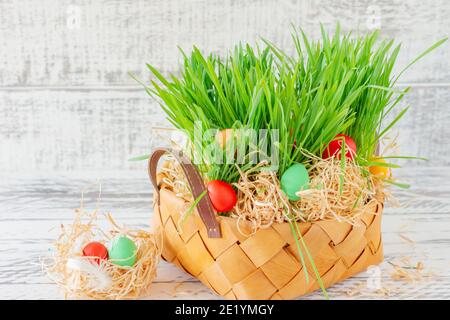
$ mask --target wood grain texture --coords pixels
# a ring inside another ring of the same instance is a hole
[[[149,153],[152,137],[151,130],[153,126],[161,126],[164,118],[158,106],[150,104],[150,100],[144,91],[135,91],[131,93],[125,91],[53,90],[20,91],[0,92],[0,100],[3,106],[1,121],[0,138],[2,142],[0,146],[0,161],[3,171],[77,170],[93,169],[97,170],[120,169],[130,169],[142,166],[127,160],[133,155]]]
[[[31,176],[2,174],[0,178],[0,246],[0,299],[60,299],[63,295],[49,280],[41,270],[41,259],[51,255],[51,244],[58,231],[59,223],[70,223],[74,209],[79,205],[80,192],[84,190],[86,208],[94,208],[98,193],[98,185],[102,185],[100,212],[111,212],[119,222],[142,228],[149,228],[151,216],[151,198],[152,190],[144,172],[140,173],[121,172],[111,173],[86,172],[73,174],[44,174]],[[367,289],[365,284],[372,274],[367,272],[335,285],[329,291],[333,299],[366,298],[427,298],[450,299],[450,239],[449,235],[450,217],[450,201],[447,196],[450,189],[450,172],[445,168],[418,168],[413,171],[405,169],[396,171],[396,176],[413,184],[410,190],[394,190],[395,195],[404,206],[397,208],[388,206],[383,215],[383,237],[386,260],[380,268],[382,285],[391,289],[391,297],[380,296]],[[212,299],[219,299],[197,280],[162,261],[158,269],[158,275],[146,299]],[[391,279],[392,268],[389,263],[403,257],[410,257],[412,263],[424,262],[426,272],[433,271],[435,275],[427,280],[407,284]],[[362,286],[363,290],[354,297],[350,297],[347,292]],[[320,292],[315,292],[304,299],[321,299]],[[405,237],[415,242],[405,241]]]
[[[33,172],[46,171],[101,170],[140,170],[146,164],[127,161],[130,157],[149,153],[152,147],[168,143],[174,132],[154,129],[161,127],[170,127],[160,107],[141,90],[86,90],[82,89],[62,90],[16,90],[0,91],[0,102],[2,109],[0,120],[0,172],[28,171]],[[395,154],[428,157],[430,161],[403,161],[402,164],[413,167],[420,166],[450,166],[450,112],[448,112],[450,97],[450,87],[412,87],[402,106],[410,105],[411,109],[392,132],[393,136],[397,135],[400,148]]]
[[[204,50],[225,54],[230,47],[240,41],[253,43],[260,35],[270,39],[283,48],[292,48],[288,29],[291,22],[299,25],[315,38],[319,37],[319,22],[332,29],[339,19],[343,29],[361,33],[380,27],[383,36],[396,38],[404,43],[398,66],[403,66],[433,42],[445,36],[450,30],[450,5],[446,0],[430,1],[345,0],[305,1],[284,0],[275,2],[266,0],[234,1],[203,0],[187,1],[164,0],[146,1],[141,0],[105,1],[84,0],[0,1],[0,171],[7,172],[28,171],[119,170],[140,169],[142,165],[126,161],[130,156],[148,153],[153,141],[167,140],[168,132],[156,134],[151,128],[155,126],[166,126],[162,112],[145,94],[127,74],[129,71],[146,80],[145,62],[151,62],[165,73],[178,71],[179,56],[176,45],[189,49],[194,43]],[[411,83],[415,86],[407,100],[413,107],[412,112],[398,126],[403,154],[428,156],[431,160],[425,164],[409,161],[406,165],[449,166],[449,131],[450,46],[446,44],[404,75],[402,84]]]
[[[238,1],[206,0],[183,1],[175,0],[127,0],[113,1],[77,0],[9,1],[0,1],[0,86],[64,86],[75,85],[103,86],[136,85],[126,73],[130,71],[146,78],[145,62],[150,62],[165,72],[176,71],[179,58],[177,46],[188,49],[195,44],[203,50],[224,54],[233,45],[240,41],[254,43],[259,36],[267,38],[284,48],[292,48],[289,31],[290,22],[302,27],[316,39],[320,34],[319,22],[332,29],[339,20],[344,29],[360,33],[380,27],[383,37],[392,37],[405,44],[399,59],[399,67],[404,66],[435,41],[448,35],[450,28],[450,4],[444,0],[394,0],[347,0],[303,1],[287,0],[276,1],[264,0]],[[450,82],[450,46],[447,45],[406,74],[401,81],[409,82]]]

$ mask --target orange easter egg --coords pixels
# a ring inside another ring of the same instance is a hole
[[[369,167],[369,171],[374,175],[382,179],[385,179],[389,177],[390,175],[390,170],[389,168],[384,166],[379,166],[375,165]],[[387,162],[383,159],[374,159],[375,162],[385,163]]]
[[[219,144],[221,148],[224,148],[229,140],[232,139],[235,134],[233,129],[225,129],[218,132],[217,133],[215,137],[215,141]]]

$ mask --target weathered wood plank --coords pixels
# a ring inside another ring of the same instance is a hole
[[[405,105],[396,107],[396,111],[389,115],[384,124],[386,125],[392,121],[395,115],[406,106],[411,107],[403,118],[398,122],[389,134],[390,138],[397,138],[396,143],[398,144],[397,155],[408,155],[418,157],[426,157],[428,161],[411,160],[404,162],[405,165],[412,166],[446,166],[450,165],[450,154],[446,152],[450,149],[450,139],[446,138],[450,136],[450,114],[449,110],[450,96],[450,86],[443,86],[445,87],[433,88],[429,87],[413,88],[407,94],[403,103]]]
[[[181,284],[177,282],[170,282],[168,283],[154,283],[149,289],[148,297],[144,298],[153,300],[166,299],[176,300],[181,299],[218,299],[220,298],[199,282],[184,282]],[[25,284],[20,284],[4,285],[0,284],[0,298],[5,299],[23,299],[56,300],[63,299],[63,293],[59,288],[52,284],[33,284],[32,286]]]
[[[169,127],[164,115],[158,105],[141,90],[133,91],[109,90],[91,90],[75,89],[71,90],[16,90],[0,91],[1,116],[0,121],[0,172],[16,171],[70,171],[95,170],[99,171],[124,170],[143,170],[146,164],[127,161],[130,157],[148,153],[152,146],[167,142],[173,131],[155,130],[151,127]],[[450,166],[450,140],[445,138],[450,136],[450,114],[447,109],[450,98],[450,87],[443,87],[413,87],[404,101],[404,105],[409,104],[412,108],[396,126],[392,134],[398,132],[400,149],[397,154],[428,157],[430,161],[409,161],[403,162],[410,166]]]
[[[80,170],[92,169],[101,170],[142,168],[142,163],[131,162],[127,161],[131,156],[149,152],[152,137],[151,132],[152,126],[160,126],[164,118],[158,106],[154,105],[144,91],[136,91],[131,93],[124,91],[92,91],[86,90],[54,91],[50,90],[25,92],[20,91],[0,91],[0,100],[2,104],[2,110],[0,134],[0,163],[3,171]]]
[[[231,46],[240,41],[253,42],[260,36],[270,39],[285,48],[291,48],[289,26],[291,22],[303,26],[309,34],[318,37],[320,21],[331,28],[340,20],[345,30],[353,29],[356,33],[381,28],[383,37],[393,37],[405,44],[399,59],[399,66],[403,66],[435,41],[447,35],[450,28],[450,5],[446,0],[380,1],[333,0],[319,1],[306,0],[300,1],[283,0],[275,2],[268,0],[236,1],[203,0],[189,1],[164,0],[148,1],[140,0],[104,1],[39,1],[25,0],[20,2],[0,1],[0,40],[0,86],[59,86],[78,85],[99,86],[136,84],[126,73],[131,71],[142,77],[146,77],[145,63],[149,62],[160,67],[164,73],[176,71],[179,58],[177,45],[188,49],[194,44],[206,51],[214,51],[224,54]],[[405,75],[402,81],[411,82],[450,82],[450,46],[447,45]]]
[[[43,173],[36,175],[25,174],[21,177],[16,175],[5,175],[1,177],[0,190],[0,200],[1,204],[0,221],[16,221],[21,219],[30,220],[55,220],[60,219],[64,220],[71,217],[75,208],[79,207],[82,193],[84,197],[84,206],[89,209],[94,209],[100,195],[101,210],[105,212],[112,211],[119,219],[139,219],[143,221],[150,216],[152,205],[152,193],[153,189],[146,174],[145,167],[142,171],[128,172],[112,172],[106,173],[90,172],[65,174]]]
[[[395,39],[402,43],[402,47],[395,72],[407,65],[407,61],[412,61],[417,55],[425,50],[433,43],[447,36],[450,29],[450,21],[446,18],[450,3],[443,1],[437,1],[367,0],[360,1],[356,0],[327,0],[318,2],[308,8],[309,13],[306,17],[308,21],[308,32],[319,38],[320,31],[315,24],[319,21],[324,23],[328,28],[332,28],[336,22],[340,22],[345,30],[352,30],[359,34],[375,29],[380,29],[382,36]],[[450,47],[447,43],[441,50],[435,51],[425,60],[415,65],[401,80],[408,82],[448,82],[448,75],[438,75],[437,71],[442,65],[440,59],[448,59],[450,52]]]
[[[362,299],[436,299],[441,300],[446,299],[450,299],[450,281],[444,278],[445,281],[438,282],[426,281],[422,283],[414,284],[409,284],[399,283],[392,280],[388,276],[382,277],[382,284],[387,287],[397,289],[397,292],[393,292],[391,297],[373,293],[363,287],[363,291],[353,296],[348,295],[347,292],[362,285],[368,281],[362,276],[352,278],[339,283],[328,289],[330,297],[335,300],[345,299],[351,299],[353,300]],[[150,287],[148,295],[145,299],[150,299],[154,300],[163,299],[169,299],[173,300],[182,299],[220,299],[220,297],[214,294],[202,284],[199,282],[172,282],[168,283],[155,283]],[[0,298],[5,299],[63,299],[62,293],[54,284],[0,284]],[[309,295],[301,298],[305,300],[320,299],[324,299],[319,290]],[[403,288],[398,289],[399,285]]]

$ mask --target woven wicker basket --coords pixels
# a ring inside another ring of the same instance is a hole
[[[165,184],[157,184],[156,165],[161,155],[169,151],[161,149],[154,153],[149,165],[150,177],[155,186],[154,220],[156,224],[162,227],[164,243],[162,257],[195,277],[218,294],[228,299],[292,299],[320,288],[310,264],[306,264],[310,277],[307,283],[289,223],[274,224],[268,228],[259,230],[251,236],[244,236],[237,228],[236,219],[222,216],[215,217],[213,225],[200,213],[200,207],[183,223],[181,232],[177,231],[177,222],[191,204],[178,196]],[[320,221],[308,223],[297,223],[317,268],[326,287],[362,271],[371,265],[380,263],[383,259],[381,235],[381,213],[384,205],[374,204],[371,213],[364,214],[356,225],[335,221]],[[238,226],[245,233],[251,233],[250,225],[242,223]],[[219,237],[211,231],[214,225],[219,228]],[[190,168],[195,168],[188,160],[182,159]],[[379,200],[382,204],[382,195],[378,194]]]

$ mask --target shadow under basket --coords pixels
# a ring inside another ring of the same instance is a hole
[[[178,222],[182,214],[190,207],[191,203],[179,197],[165,185],[158,186],[156,179],[156,167],[160,157],[171,150],[157,149],[149,161],[149,171],[152,182],[157,187],[155,191],[154,214],[155,224],[160,226],[163,234],[163,244],[162,257],[198,279],[218,294],[228,299],[292,299],[319,289],[319,285],[311,265],[305,256],[305,260],[309,278],[307,282],[289,223],[275,223],[267,229],[260,229],[250,236],[243,235],[251,233],[250,223],[240,222],[238,230],[237,219],[223,216],[206,217],[199,202],[196,210],[179,227]],[[359,222],[353,225],[346,222],[333,221],[297,222],[299,229],[321,277],[325,287],[350,277],[383,260],[383,254],[381,236],[381,215],[383,208],[382,201],[378,205],[374,203],[369,212],[362,215]],[[196,186],[191,183],[193,174],[199,175],[194,166],[186,159],[177,157],[182,164],[195,198],[201,191],[200,183]],[[206,205],[209,198],[203,197]],[[218,233],[211,232],[217,227]],[[382,200],[381,194],[375,196]]]

